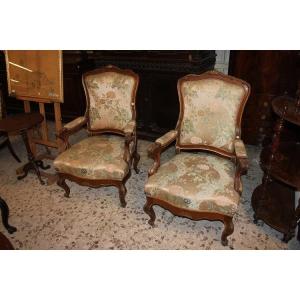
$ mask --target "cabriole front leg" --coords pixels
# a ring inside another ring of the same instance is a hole
[[[146,203],[143,208],[144,212],[149,215],[150,219],[148,222],[153,228],[154,226],[154,224],[156,217],[153,207],[153,204],[150,198],[147,197],[147,199]]]
[[[232,217],[225,217],[223,222],[224,224],[224,229],[222,233],[221,240],[223,246],[227,246],[228,245],[228,241],[227,237],[233,233],[234,231],[234,225],[232,221]]]

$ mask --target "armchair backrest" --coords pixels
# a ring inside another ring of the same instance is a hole
[[[208,150],[213,151],[233,158],[234,154],[233,141],[241,135],[241,119],[245,105],[250,93],[250,85],[245,81],[214,71],[209,71],[200,75],[188,75],[180,79],[177,86],[180,103],[180,113],[177,128],[179,132],[176,144],[177,148],[183,149]]]
[[[88,121],[88,130],[92,132],[101,132],[110,131],[120,133],[124,133],[123,129],[130,120],[135,120],[136,116],[136,94],[139,81],[139,76],[130,70],[123,70],[113,66],[109,66],[91,71],[84,74],[82,79],[87,101],[87,109],[86,113]]]

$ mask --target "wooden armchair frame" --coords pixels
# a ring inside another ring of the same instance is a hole
[[[180,79],[179,80],[177,86],[180,104],[180,112],[177,124],[176,129],[167,133],[162,137],[156,140],[154,144],[150,145],[148,152],[148,156],[155,160],[147,175],[151,176],[156,173],[160,166],[160,159],[161,153],[176,140],[176,154],[180,153],[181,150],[200,150],[212,152],[223,157],[234,161],[236,165],[236,169],[234,181],[234,189],[241,195],[242,191],[241,176],[247,173],[248,167],[248,160],[245,148],[241,138],[241,123],[243,111],[250,94],[250,85],[244,81],[228,75],[215,71],[209,71],[200,75],[188,75]],[[206,79],[210,79],[213,78],[223,80],[223,81],[243,86],[245,93],[240,105],[236,121],[236,138],[234,142],[234,153],[227,152],[222,149],[202,144],[192,145],[187,145],[181,144],[179,139],[184,111],[183,95],[181,89],[182,84],[186,81]],[[189,218],[193,220],[199,220],[222,221],[224,225],[224,229],[222,233],[221,241],[224,246],[228,244],[227,237],[233,233],[234,229],[234,225],[232,221],[232,217],[216,213],[204,212],[181,208],[173,205],[163,199],[159,199],[146,196],[146,203],[144,206],[144,211],[149,215],[150,219],[148,222],[153,227],[156,216],[152,206],[156,205],[168,210],[175,215]]]
[[[139,82],[139,78],[137,74],[130,70],[126,70],[120,69],[114,66],[106,66],[83,74],[82,78],[87,104],[85,115],[74,120],[64,126],[59,135],[59,137],[64,143],[63,149],[65,150],[70,147],[69,141],[69,137],[80,130],[86,125],[89,135],[99,135],[105,133],[111,133],[124,136],[124,159],[128,166],[129,171],[125,178],[121,181],[109,179],[105,180],[103,179],[99,180],[76,177],[76,176],[69,174],[57,172],[57,184],[65,190],[65,197],[69,197],[70,190],[65,181],[66,179],[75,182],[80,185],[96,188],[104,186],[114,186],[118,188],[121,205],[122,207],[126,206],[125,196],[127,192],[125,184],[131,174],[131,169],[132,165],[137,174],[139,171],[137,166],[141,156],[137,152],[136,116],[136,95]],[[95,74],[103,73],[105,72],[113,72],[130,76],[134,78],[134,86],[132,94],[131,103],[132,118],[126,126],[124,131],[118,130],[111,128],[104,128],[100,130],[92,130],[90,126],[89,115],[90,99],[85,80],[87,76]],[[130,154],[130,144],[133,143],[133,152]]]

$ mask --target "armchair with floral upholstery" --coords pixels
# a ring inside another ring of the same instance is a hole
[[[4,132],[0,132],[0,149],[2,149],[4,147],[8,147],[9,150],[11,154],[15,159],[16,161],[21,162],[21,161],[15,152],[12,146],[8,135]],[[4,99],[2,89],[0,84],[0,120],[4,118],[5,116]]]
[[[241,136],[241,119],[245,105],[250,93],[250,85],[244,81],[215,71],[210,71],[200,75],[188,75],[180,79],[177,86],[180,103],[180,114],[176,128],[155,141],[148,150],[149,156],[154,159],[154,163],[149,172],[149,177],[145,185],[146,203],[143,210],[150,216],[149,224],[153,226],[156,217],[152,206],[158,205],[170,211],[175,215],[196,220],[218,220],[224,222],[224,228],[221,239],[223,246],[228,244],[227,237],[235,231],[232,219],[237,210],[242,191],[241,176],[247,172],[248,165],[247,154]],[[176,155],[160,167],[160,155],[173,141],[176,141]]]
[[[130,70],[123,70],[112,66],[108,66],[103,68],[91,71],[84,74],[82,79],[87,101],[87,108],[85,116],[80,117],[65,125],[58,136],[64,141],[65,149],[54,161],[54,166],[57,172],[57,184],[65,190],[65,197],[69,196],[70,190],[65,181],[66,180],[74,181],[79,184],[92,187],[111,186],[116,186],[119,190],[119,195],[122,207],[126,206],[125,196],[126,192],[125,184],[131,173],[131,166],[138,173],[137,165],[140,157],[137,151],[136,120],[136,94],[139,81],[139,76]],[[71,146],[68,140],[69,136],[80,130],[86,124],[89,137]]]

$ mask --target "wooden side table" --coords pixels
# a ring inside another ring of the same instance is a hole
[[[41,177],[39,169],[40,168],[44,170],[50,168],[50,166],[44,166],[42,160],[36,160],[33,154],[29,144],[28,135],[27,131],[31,129],[39,124],[43,122],[43,116],[39,113],[22,113],[0,120],[0,131],[6,132],[7,134],[11,132],[19,132],[22,137],[24,143],[27,151],[28,163],[23,166],[23,175],[17,177],[20,180],[24,178],[28,175],[29,170],[34,170],[41,184],[45,184]]]
[[[284,234],[283,241],[287,242],[295,235],[295,229],[300,218],[300,198],[296,209],[295,206],[295,191],[300,190],[300,143],[290,142],[280,142],[280,138],[285,122],[290,122],[300,127],[300,97],[297,102],[295,99],[286,96],[282,96],[274,99],[272,103],[273,110],[278,117],[274,130],[272,145],[263,149],[261,155],[261,167],[264,172],[263,182],[254,191],[252,197],[252,205],[254,212],[254,222],[260,219],[272,227]],[[297,239],[300,240],[300,223],[298,229],[298,234]]]

